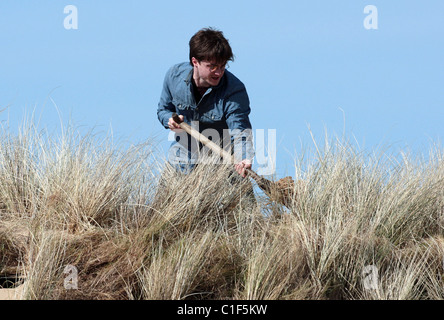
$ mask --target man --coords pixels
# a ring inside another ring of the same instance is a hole
[[[251,168],[254,155],[252,144],[251,124],[249,120],[250,109],[248,96],[244,84],[230,72],[226,70],[228,61],[233,61],[233,53],[228,41],[224,36],[222,32],[211,28],[205,28],[193,35],[189,42],[189,62],[177,64],[170,68],[165,77],[160,100],[157,111],[158,119],[164,127],[175,132],[175,141],[171,144],[168,155],[168,162],[181,172],[188,173],[199,163],[202,146],[189,135],[185,133],[173,119],[172,114],[177,113],[181,119],[224,148],[230,147],[234,155],[235,161],[234,168],[240,176],[245,177],[247,168]]]

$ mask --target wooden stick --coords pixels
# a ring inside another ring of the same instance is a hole
[[[234,165],[235,163],[234,158],[231,154],[203,135],[198,131],[194,129],[188,124],[182,121],[179,116],[175,113],[173,113],[172,117],[175,122],[184,130],[198,141],[199,141],[208,147],[214,152],[225,159],[230,159]],[[271,195],[272,182],[260,176],[251,169],[246,169],[246,173],[252,177],[258,184],[260,188],[264,190],[267,194]]]
[[[234,157],[228,152],[209,139],[198,131],[194,129],[188,124],[184,122],[182,122],[178,115],[174,112],[172,117],[175,122],[179,124],[179,126],[194,138],[198,141],[199,141],[208,147],[214,152],[225,159],[225,160],[229,160],[233,163],[235,163],[234,161]]]

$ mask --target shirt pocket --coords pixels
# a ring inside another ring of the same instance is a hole
[[[213,110],[210,110],[202,114],[201,119],[202,122],[209,123],[216,123],[221,121],[223,116],[222,113],[217,110]]]
[[[186,104],[183,103],[177,100],[173,100],[173,105],[174,105],[176,109],[176,113],[179,115],[183,115],[185,119],[190,121],[194,118],[193,117],[194,112],[190,105]]]

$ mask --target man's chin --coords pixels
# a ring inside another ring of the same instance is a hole
[[[209,84],[210,82],[211,86],[217,86],[219,83],[221,79],[221,77],[217,77],[219,78],[210,78],[209,80]]]

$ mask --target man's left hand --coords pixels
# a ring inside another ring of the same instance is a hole
[[[246,169],[251,169],[252,165],[251,161],[246,159],[243,160],[237,164],[235,166],[236,171],[243,177],[246,177]]]

